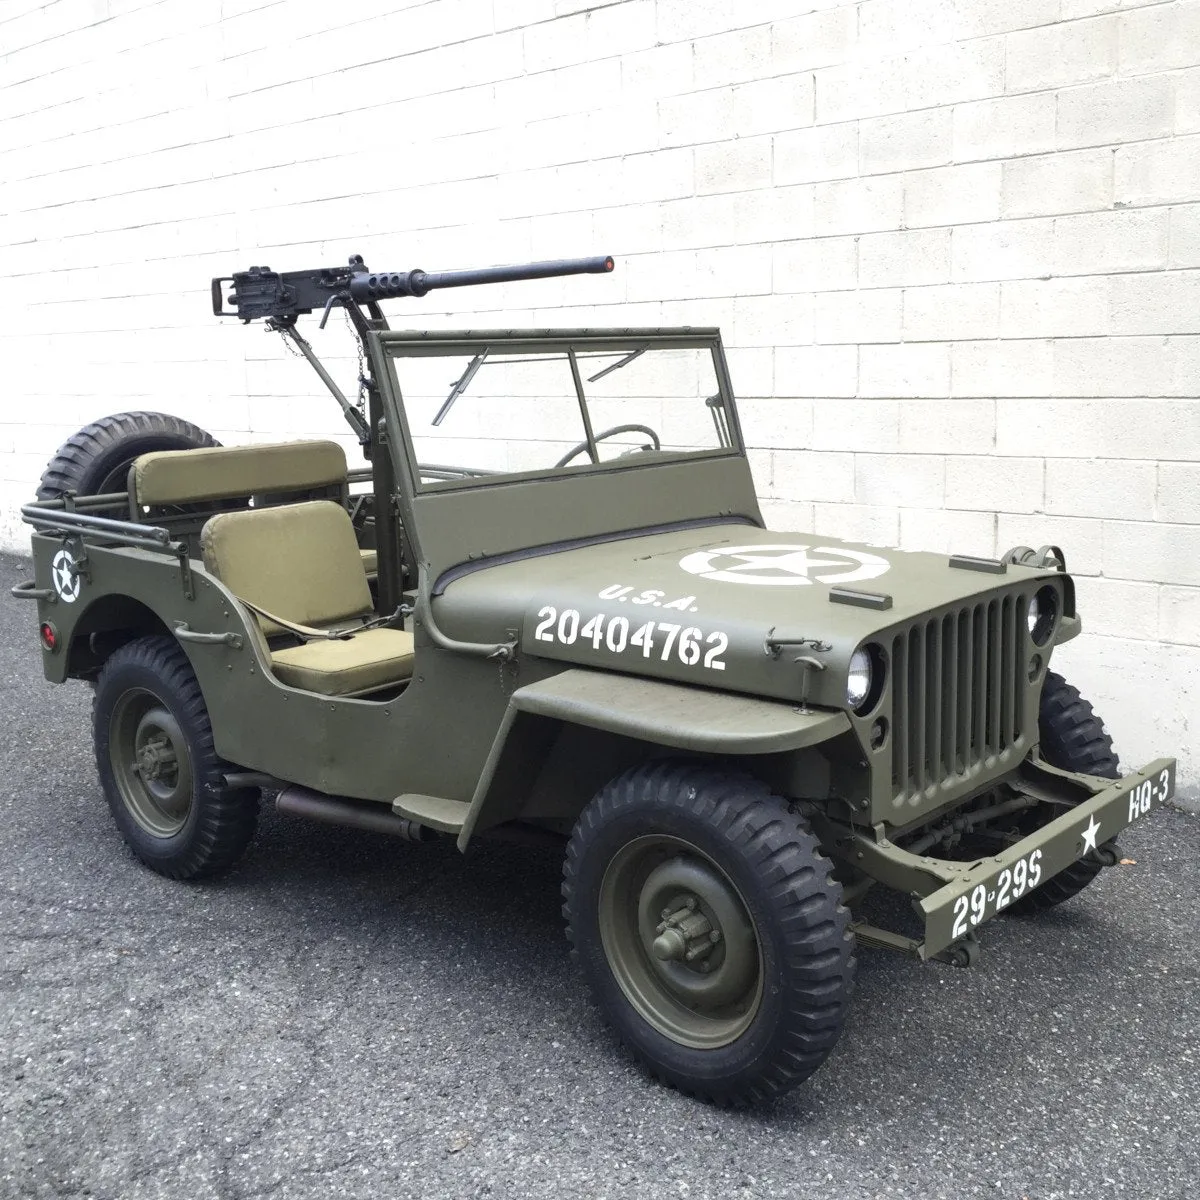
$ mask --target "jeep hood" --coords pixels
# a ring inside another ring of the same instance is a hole
[[[1004,572],[951,566],[948,556],[881,549],[816,535],[781,533],[733,522],[673,529],[563,548],[543,547],[497,561],[463,564],[438,581],[433,602],[436,619],[447,634],[464,640],[503,641],[517,635],[523,655],[781,698],[798,698],[802,672],[795,664],[797,656],[814,656],[825,665],[813,701],[843,696],[848,659],[861,644],[909,624],[920,615],[965,604],[982,595],[1057,574],[1051,571],[1009,565]],[[772,651],[768,638],[789,643]]]

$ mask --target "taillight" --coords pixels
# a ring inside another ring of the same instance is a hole
[[[43,622],[40,626],[39,630],[43,648],[50,652],[55,652],[58,647],[58,635],[55,626],[49,622]]]

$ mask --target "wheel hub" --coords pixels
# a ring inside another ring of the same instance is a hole
[[[176,753],[168,737],[164,734],[153,737],[144,743],[138,750],[134,768],[146,782],[169,779],[176,771],[178,762]]]
[[[762,989],[762,966],[757,934],[743,897],[722,868],[709,856],[681,838],[654,833],[632,840],[616,853],[606,870],[599,899],[601,934],[610,968],[631,1003],[651,1025],[676,1042],[698,1048],[715,1048],[737,1039],[749,1026],[758,1010]]]
[[[157,837],[173,837],[184,827],[193,801],[192,765],[186,738],[175,716],[157,696],[145,689],[132,687],[115,701],[110,719],[110,760],[119,792],[130,814],[147,833]]]
[[[721,932],[699,908],[699,901],[696,896],[680,896],[673,912],[671,905],[661,911],[663,919],[656,927],[657,937],[652,944],[652,953],[661,961],[685,962],[706,973],[713,967],[709,957],[722,936]]]

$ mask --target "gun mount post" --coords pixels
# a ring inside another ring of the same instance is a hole
[[[267,320],[267,328],[278,332],[293,343],[310,364],[339,404],[347,421],[354,429],[362,444],[366,445],[370,439],[369,427],[363,416],[349,401],[320,361],[305,338],[299,334],[294,325],[272,319]]]

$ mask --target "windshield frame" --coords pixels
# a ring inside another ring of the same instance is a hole
[[[610,329],[411,331],[388,331],[377,334],[401,425],[403,448],[414,493],[495,487],[534,480],[570,478],[602,473],[641,471],[682,461],[745,456],[745,448],[719,330],[712,328],[620,328]],[[657,453],[649,461],[639,462],[636,455],[607,460],[516,472],[475,472],[436,479],[422,478],[432,470],[445,475],[455,469],[438,465],[418,463],[396,360],[417,357],[475,356],[486,353],[489,358],[521,354],[544,356],[560,353],[569,360],[582,415],[581,440],[593,451],[596,443],[574,355],[587,351],[648,352],[657,349],[691,349],[709,351],[730,445],[711,448]]]

